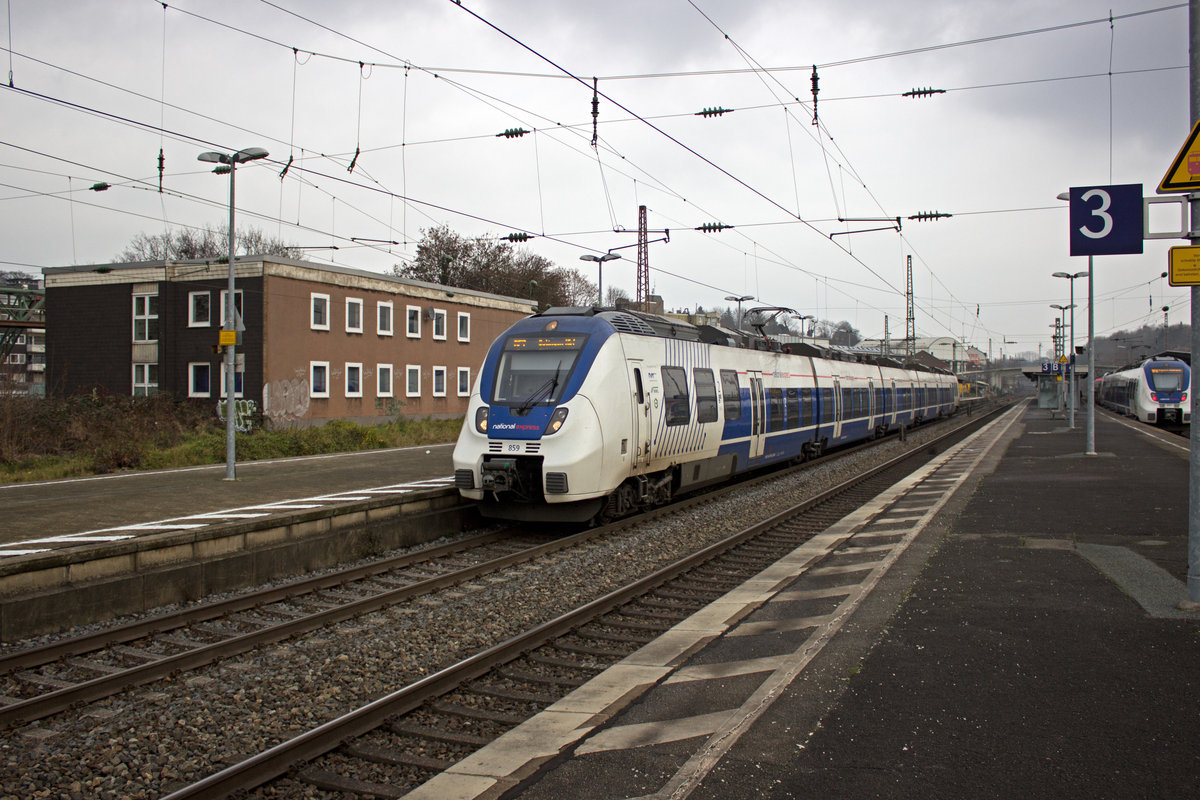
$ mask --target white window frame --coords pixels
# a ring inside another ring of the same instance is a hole
[[[188,294],[188,298],[189,317],[188,326],[192,328],[202,327],[206,328],[211,326],[212,318],[211,291],[195,291]],[[205,298],[206,313],[205,318],[200,319],[197,313],[197,300],[201,297]]]
[[[151,322],[157,323],[152,327],[158,328],[159,313],[151,313],[151,299],[157,300],[158,296],[157,292],[139,292],[132,295],[132,342],[153,342],[158,341],[157,329],[154,336],[150,335]],[[138,338],[138,321],[144,322],[146,330],[146,338]],[[145,299],[145,313],[138,314],[138,299]]]
[[[414,338],[419,339],[421,336],[421,323],[423,311],[420,306],[407,305],[406,308],[406,334],[408,338]],[[414,325],[414,318],[416,324]]]
[[[223,326],[226,318],[226,301],[228,290],[220,290],[219,310],[220,312],[219,324]],[[244,302],[243,290],[239,289],[235,289],[235,311],[238,316],[243,316],[244,322]],[[234,323],[236,327],[236,317]]]
[[[315,330],[322,330],[326,331],[330,330],[330,313],[331,303],[329,294],[315,293],[310,293],[310,329]],[[324,322],[320,323],[316,321],[315,313],[318,301],[324,302]]]
[[[310,361],[309,378],[309,396],[313,398],[330,398],[330,362],[326,361]],[[317,370],[323,371],[324,379],[324,389],[320,391],[315,390],[315,377]]]
[[[457,395],[461,397],[471,396],[471,367],[457,367]],[[465,385],[463,380],[464,376],[466,377]]]
[[[363,371],[361,362],[345,362],[345,396],[348,398],[361,398],[363,395]],[[356,373],[358,386],[356,390],[351,389],[351,375]]]
[[[381,301],[377,303],[377,334],[381,336],[394,336],[394,303],[390,301]],[[383,325],[383,313],[386,308],[387,312],[387,325]]]
[[[188,397],[193,398],[207,398],[212,396],[212,364],[209,362],[189,362],[188,367]],[[195,377],[199,368],[204,368],[208,373],[208,389],[203,392],[198,392],[195,388]]]
[[[364,305],[362,298],[346,298],[345,304],[346,310],[346,333],[363,333],[364,329],[363,311]],[[352,325],[351,314],[352,316],[352,309],[357,309],[357,325]]]
[[[444,366],[432,366],[432,384],[431,389],[433,397],[446,397],[446,388],[447,368]],[[438,387],[440,377],[441,388]]]
[[[387,364],[377,364],[376,381],[376,397],[394,397],[394,372],[393,365],[389,363]],[[385,374],[387,377],[388,385],[386,390],[382,388],[381,383]]]
[[[457,319],[457,341],[462,342],[470,342],[470,312],[458,312]]]
[[[434,309],[433,314],[432,327],[433,331],[432,336],[433,340],[446,341],[448,334],[447,328],[448,324],[448,315],[446,309]]]
[[[158,364],[150,362],[136,362],[132,364],[131,375],[131,394],[134,396],[148,396],[157,393],[159,386],[157,378],[151,383],[150,376],[151,367],[157,369]],[[138,382],[138,367],[143,367],[145,374],[145,380]],[[138,391],[139,386],[145,390],[141,392]]]
[[[244,397],[245,383],[245,379],[244,368],[238,368],[235,364],[235,386],[234,399]],[[227,369],[223,361],[218,367],[219,379],[219,393],[218,398],[223,398],[227,397],[226,388],[226,383]],[[241,388],[237,388],[240,382]]]
[[[410,364],[406,366],[406,382],[405,393],[407,397],[421,397],[421,369],[420,365],[412,365]],[[412,379],[415,374],[416,381],[415,392],[412,385]]]

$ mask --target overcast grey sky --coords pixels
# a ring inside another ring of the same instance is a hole
[[[867,336],[904,336],[905,259],[913,256],[918,336],[953,335],[995,355],[1049,347],[1055,303],[1067,304],[1068,284],[1050,273],[1086,270],[1086,259],[1069,257],[1067,207],[1054,197],[1072,186],[1142,183],[1150,196],[1188,134],[1187,8],[1167,0],[944,0],[825,2],[802,0],[462,0],[350,0],[179,0],[11,0],[3,12],[11,83],[1,94],[0,175],[1,269],[23,269],[107,262],[137,233],[226,221],[229,183],[195,160],[203,150],[265,147],[271,156],[237,171],[237,220],[304,247],[314,260],[381,272],[412,257],[422,229],[443,223],[468,236],[532,232],[529,249],[597,279],[579,255],[636,244],[637,205],[647,204],[651,229],[670,228],[670,242],[650,245],[651,287],[674,309],[723,306],[726,294],[744,294],[831,320],[848,320]],[[1164,303],[1174,323],[1189,318],[1189,294],[1160,280],[1172,241],[1156,240],[1140,255],[1096,258],[1096,325],[1100,335],[1161,321]],[[604,282],[634,292],[635,246],[605,267]],[[837,219],[904,217],[901,231],[846,232],[887,224]],[[598,142],[592,148],[592,77],[599,77]],[[1077,281],[1077,339],[1085,334],[1085,283]],[[813,125],[811,75],[817,64],[819,127]],[[906,219],[929,210],[955,215],[933,223]],[[923,86],[947,91],[920,100],[901,95]],[[712,221],[736,227],[713,235],[693,230]],[[696,116],[710,106],[734,110],[718,118]],[[512,139],[496,135],[518,126],[533,133]],[[157,165],[160,147],[166,157],[161,195]]]

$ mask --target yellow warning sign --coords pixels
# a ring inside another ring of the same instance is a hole
[[[1193,127],[1187,139],[1158,186],[1157,193],[1162,194],[1178,192],[1189,192],[1200,188],[1200,120]]]
[[[232,330],[223,329],[219,331],[219,337],[218,344],[221,346],[225,346],[236,345],[237,337],[237,331]]]
[[[1181,246],[1169,248],[1169,285],[1174,286],[1200,285],[1200,246]]]

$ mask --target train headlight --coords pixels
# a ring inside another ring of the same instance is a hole
[[[477,432],[486,435],[488,431],[489,406],[482,406],[477,409],[475,416],[475,425]]]
[[[562,426],[568,414],[568,409],[564,407],[558,407],[553,413],[548,424],[544,435],[550,435],[556,433]]]

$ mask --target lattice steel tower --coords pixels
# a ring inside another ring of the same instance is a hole
[[[915,321],[912,264],[912,258],[910,254],[907,258],[906,303],[907,310],[906,317],[906,339],[905,350],[907,357],[915,357]]]

